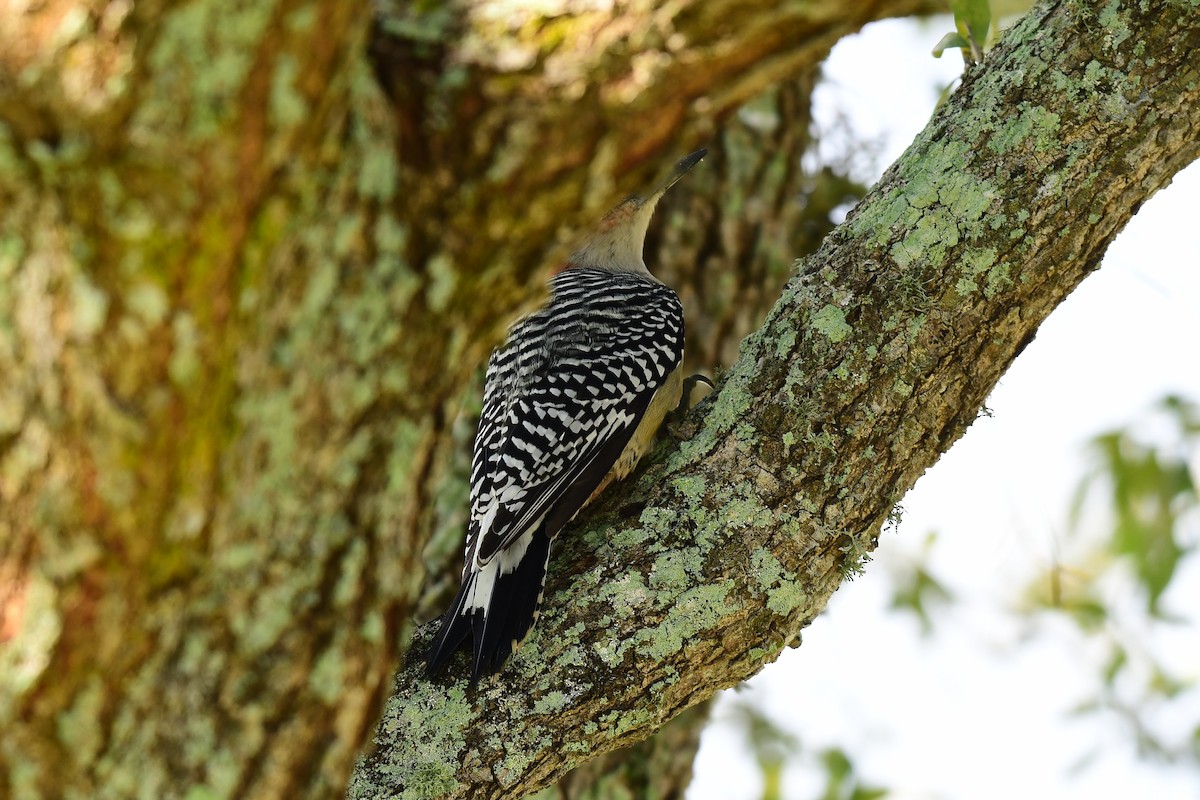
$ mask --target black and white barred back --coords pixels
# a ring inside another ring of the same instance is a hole
[[[461,589],[443,619],[428,658],[428,672],[435,672],[470,634],[473,640],[472,681],[499,668],[533,625],[544,586],[551,542],[560,529],[583,507],[621,455],[656,392],[682,361],[684,342],[683,310],[675,291],[643,274],[571,267],[552,278],[550,304],[513,327],[506,343],[494,353],[487,368],[483,408],[475,441],[471,475],[470,516]]]

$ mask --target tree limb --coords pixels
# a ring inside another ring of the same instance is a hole
[[[665,445],[648,468],[565,534],[553,562],[543,617],[531,639],[500,676],[471,691],[460,667],[452,678],[425,681],[416,658],[401,672],[377,736],[377,750],[360,765],[351,787],[351,797],[514,797],[536,789],[590,756],[641,739],[679,711],[752,675],[798,637],[848,572],[858,570],[895,502],[972,423],[987,394],[1053,308],[1098,265],[1109,242],[1146,199],[1200,153],[1200,81],[1194,56],[1200,41],[1200,20],[1187,4],[1162,1],[1107,6],[1102,13],[1083,3],[1060,3],[1036,9],[1022,19],[949,100],[906,153],[790,283],[760,332],[745,341],[740,359],[677,447]],[[429,629],[414,638],[413,653],[422,652]]]

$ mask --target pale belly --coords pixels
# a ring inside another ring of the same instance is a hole
[[[682,365],[671,373],[652,399],[646,412],[630,440],[612,467],[584,505],[590,504],[610,484],[627,476],[652,446],[657,433],[667,415],[677,407],[681,396],[683,382]]]

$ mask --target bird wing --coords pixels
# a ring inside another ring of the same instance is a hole
[[[661,284],[633,275],[615,282],[613,274],[574,268],[554,278],[550,305],[514,327],[506,346],[493,355],[486,375],[483,412],[476,440],[472,471],[471,520],[464,573],[483,566],[553,511],[555,520],[569,520],[613,466],[654,395],[682,360],[684,337],[682,308],[674,292]],[[574,504],[573,508],[555,508],[560,501]]]

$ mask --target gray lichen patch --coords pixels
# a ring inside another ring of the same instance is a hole
[[[641,628],[633,638],[633,645],[641,655],[660,661],[677,652],[703,632],[714,628],[722,618],[734,612],[738,607],[728,600],[734,589],[733,581],[723,581],[719,583],[696,586],[685,591],[675,598],[662,621],[657,625]]]
[[[405,800],[432,800],[455,790],[459,784],[455,776],[460,766],[459,755],[465,746],[465,736],[477,721],[471,703],[461,683],[449,688],[423,681],[414,685],[404,697],[392,697],[385,712],[380,734],[408,743],[405,748],[390,748],[383,759],[374,765],[376,779],[382,778],[387,784],[403,786]],[[379,786],[370,782],[362,772],[358,770],[347,791],[347,797],[359,800],[376,797]]]

